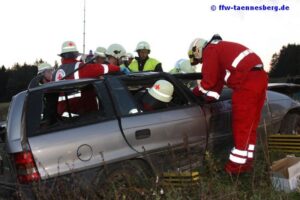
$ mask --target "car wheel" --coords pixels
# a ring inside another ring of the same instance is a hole
[[[112,166],[108,166],[104,173],[104,183],[101,188],[102,188],[102,195],[106,199],[112,199],[110,198],[119,199],[141,199],[147,195],[150,190],[151,182],[153,176],[149,167],[148,167],[141,161],[126,161]]]
[[[283,122],[281,126],[280,133],[283,134],[296,135],[300,134],[300,115],[297,113],[290,113],[285,117]]]

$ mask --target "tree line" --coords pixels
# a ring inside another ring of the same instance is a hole
[[[29,83],[37,74],[38,70],[37,68],[38,64],[44,62],[42,59],[40,59],[36,61],[32,65],[24,63],[23,65],[22,65],[18,63],[14,64],[11,68],[6,68],[3,64],[0,68],[0,102],[9,102],[13,96],[22,91],[27,89]]]
[[[279,53],[274,53],[272,57],[270,65],[271,65],[271,69],[269,73],[270,81],[275,82],[281,81],[297,83],[300,84],[300,45],[294,44],[288,44],[287,46],[283,46],[280,51]]]
[[[25,63],[21,66],[18,62],[12,68],[7,68],[3,65],[0,69],[0,102],[9,102],[14,95],[28,88],[29,81],[37,75],[37,68],[38,64],[44,61],[41,59],[36,61],[31,66]],[[276,82],[280,81],[300,83],[300,45],[294,44],[289,44],[282,47],[278,53],[274,53],[271,60],[271,69],[269,73],[270,82]],[[56,67],[58,66],[57,61],[54,66]]]

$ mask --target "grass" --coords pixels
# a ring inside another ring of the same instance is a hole
[[[0,121],[5,121],[6,119],[7,114],[9,105],[9,102],[5,102],[7,103],[0,103]]]
[[[206,152],[204,165],[196,169],[200,174],[200,180],[192,184],[184,184],[180,186],[165,185],[162,179],[154,180],[144,178],[142,183],[132,178],[135,176],[130,176],[123,174],[126,180],[120,183],[110,182],[98,185],[98,184],[93,185],[86,184],[85,179],[81,176],[74,174],[70,177],[68,181],[64,180],[58,179],[52,185],[40,183],[36,184],[34,188],[37,199],[63,199],[67,200],[80,199],[101,199],[130,200],[134,199],[141,200],[206,200],[271,200],[300,200],[300,193],[296,192],[286,193],[275,190],[271,184],[269,171],[270,167],[270,156],[273,160],[284,155],[282,154],[272,153],[272,155],[266,154],[262,145],[259,145],[255,160],[255,167],[253,172],[248,174],[237,176],[230,176],[223,171],[224,164],[227,159],[228,155],[226,150],[214,152]],[[140,184],[134,184],[138,182]]]
[[[270,166],[272,162],[285,156],[285,153],[268,153],[266,144],[260,138],[255,158],[255,166],[253,172],[248,174],[237,176],[231,176],[225,173],[223,169],[228,157],[228,149],[219,146],[218,151],[207,151],[204,160],[204,164],[195,169],[200,173],[200,180],[194,183],[180,186],[165,185],[162,179],[150,179],[144,178],[142,183],[136,184],[137,180],[132,180],[132,176],[125,176],[126,181],[121,184],[117,185],[113,182],[108,182],[104,185],[90,185],[86,183],[82,176],[77,176],[72,174],[68,181],[59,179],[50,185],[47,183],[38,183],[34,185],[34,189],[37,199],[62,199],[66,200],[81,199],[104,199],[127,200],[136,199],[141,200],[143,199],[156,200],[245,200],[300,200],[300,195],[299,191],[287,193],[275,190],[271,184]],[[0,113],[5,117],[0,120],[5,119],[9,103],[0,103]],[[171,154],[168,155],[180,160],[180,156]],[[3,199],[2,194],[0,189],[0,199]],[[21,192],[17,189],[16,194]],[[24,196],[19,199],[26,199]]]

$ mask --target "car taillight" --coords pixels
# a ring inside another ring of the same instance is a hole
[[[38,172],[34,161],[33,156],[31,152],[21,152],[13,155],[16,166],[17,173],[17,177],[20,183],[26,183],[35,182],[40,180],[40,176]]]

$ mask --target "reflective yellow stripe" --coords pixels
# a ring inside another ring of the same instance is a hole
[[[148,59],[145,64],[143,70],[144,71],[154,71],[156,67],[156,65],[160,63],[160,62],[155,59],[151,58],[148,58]],[[138,63],[136,59],[133,59],[133,60],[129,66],[129,69],[133,72],[138,72],[139,70],[139,68]]]
[[[238,55],[234,60],[232,64],[232,67],[236,68],[239,63],[248,55],[251,53],[253,53],[253,51],[249,49],[247,49],[245,50]]]

